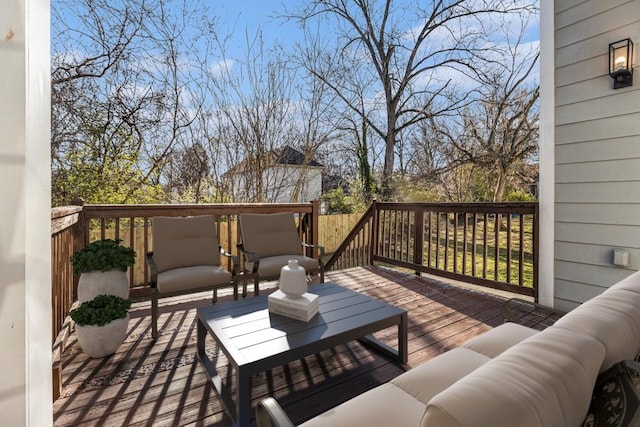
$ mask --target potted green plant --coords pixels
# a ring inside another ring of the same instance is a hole
[[[129,295],[129,282],[126,274],[127,268],[134,264],[136,254],[133,249],[120,245],[121,239],[103,239],[92,242],[72,255],[71,260],[74,272],[80,275],[78,286],[78,299],[80,303],[91,300],[98,295],[105,294],[116,295],[126,299]]]
[[[127,330],[129,318],[128,311],[131,305],[130,301],[114,295],[97,295],[96,297],[81,304],[70,312],[70,316],[75,323],[75,328],[78,341],[83,351],[93,358],[100,358],[114,353],[124,340]]]

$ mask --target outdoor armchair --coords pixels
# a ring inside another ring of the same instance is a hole
[[[302,242],[298,233],[293,213],[278,213],[274,214],[239,214],[239,225],[241,242],[237,245],[244,258],[243,267],[243,298],[247,293],[247,284],[249,276],[253,277],[255,295],[259,294],[259,281],[278,278],[282,267],[288,264],[288,260],[294,259],[305,269],[307,274],[319,273],[321,282],[324,282],[324,266],[321,259],[324,254],[324,247],[317,245],[313,245]],[[319,254],[317,259],[306,255],[304,253],[315,248]]]
[[[147,254],[146,259],[151,271],[152,333],[153,338],[157,338],[158,302],[159,297],[172,296],[189,293],[213,290],[212,303],[217,302],[217,288],[233,286],[234,298],[238,300],[237,267],[237,257],[222,251],[217,235],[214,218],[211,214],[191,217],[152,217],[152,237],[153,251]],[[222,266],[221,254],[232,259],[231,272]]]

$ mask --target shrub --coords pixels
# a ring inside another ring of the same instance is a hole
[[[70,317],[75,321],[77,325],[84,326],[89,325],[102,326],[107,324],[114,320],[125,318],[131,305],[131,301],[114,295],[98,295],[92,300],[84,302],[77,308],[70,312]]]
[[[130,248],[119,245],[122,240],[104,239],[93,242],[74,254],[71,258],[73,269],[76,274],[92,271],[108,271],[115,268],[126,271],[128,267],[134,264],[136,255],[134,250]]]

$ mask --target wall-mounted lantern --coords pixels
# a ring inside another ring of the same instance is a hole
[[[609,75],[614,79],[614,89],[628,87],[633,85],[633,43],[630,37],[622,40],[609,44]]]

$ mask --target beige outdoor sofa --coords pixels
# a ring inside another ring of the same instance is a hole
[[[241,242],[237,245],[243,256],[243,297],[247,295],[247,285],[248,277],[252,277],[254,281],[254,294],[259,295],[259,281],[264,280],[275,279],[279,277],[281,269],[292,259],[297,260],[299,265],[306,269],[307,274],[320,274],[320,282],[324,282],[324,266],[322,260],[324,253],[324,247],[317,245],[313,245],[302,242],[297,229],[293,213],[276,213],[272,214],[239,214],[239,225]],[[305,255],[305,252],[314,250],[318,251],[318,258]]]
[[[217,289],[224,287],[233,287],[234,298],[238,300],[237,265],[237,257],[222,251],[217,235],[215,219],[213,215],[202,215],[190,217],[152,217],[152,238],[153,250],[145,256],[151,271],[152,337],[157,339],[158,331],[158,298],[211,290],[213,291],[212,302],[217,302]],[[231,272],[223,266],[221,254],[231,259]]]
[[[304,423],[304,427],[366,426],[423,427],[569,427],[582,425],[588,410],[597,376],[619,361],[635,359],[640,350],[640,272],[636,272],[564,316],[553,325],[541,332],[513,323],[506,323],[472,339],[462,346],[444,353],[388,382],[342,404]],[[280,427],[292,425],[274,399],[268,398],[257,404],[258,426],[276,425]]]

